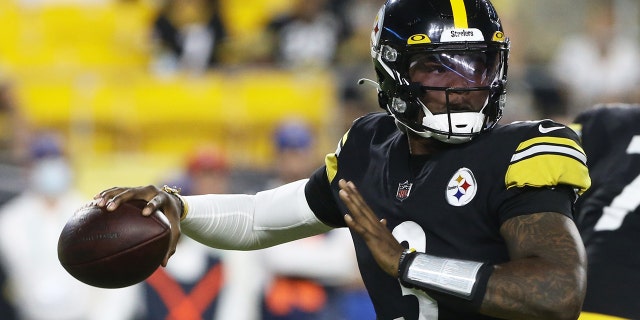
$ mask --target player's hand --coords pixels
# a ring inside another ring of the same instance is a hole
[[[105,190],[94,196],[94,202],[100,207],[105,207],[107,211],[113,211],[121,204],[130,200],[137,199],[141,199],[147,201],[147,205],[142,210],[143,215],[148,216],[157,210],[161,211],[168,219],[171,225],[171,236],[169,249],[162,263],[163,268],[167,265],[169,258],[175,253],[178,240],[180,236],[180,211],[181,205],[178,198],[152,185],[129,188],[119,187],[115,187]]]
[[[339,193],[341,199],[345,204],[350,212],[344,216],[347,226],[361,236],[365,241],[379,266],[387,273],[394,277],[398,278],[398,266],[399,260],[404,248],[395,238],[386,226],[386,219],[379,220],[375,214],[364,200],[356,188],[355,184],[341,179],[339,185],[341,189]]]

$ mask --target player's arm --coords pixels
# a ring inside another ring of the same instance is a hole
[[[509,200],[505,201],[498,210],[503,221],[500,230],[510,255],[510,262],[496,266],[488,284],[480,312],[500,317],[513,318],[570,319],[577,318],[584,298],[586,286],[586,259],[583,245],[576,226],[572,220],[572,204],[575,200],[575,192],[582,193],[589,187],[590,181],[586,164],[586,157],[575,132],[555,123],[542,121],[529,128],[529,136],[520,143],[512,156],[505,178]]]
[[[489,279],[485,295],[480,309],[481,313],[499,317],[525,319],[574,319],[578,317],[586,289],[586,257],[580,237],[573,221],[560,213],[546,212],[514,217],[504,222],[500,230],[509,250],[511,261],[494,267],[494,271]]]
[[[209,246],[222,249],[249,250],[264,248],[286,242],[322,233],[331,229],[314,215],[307,202],[304,189],[308,178],[281,186],[277,188],[260,192],[254,195],[236,194],[215,194],[192,196],[181,196],[169,193],[153,185],[131,188],[113,188],[103,191],[94,197],[97,205],[112,211],[121,204],[132,199],[144,199],[148,202],[142,213],[147,216],[156,210],[162,211],[170,221],[172,233],[171,244],[163,264],[167,263],[169,258],[175,251],[180,234],[183,233]]]
[[[255,195],[237,194],[233,195],[223,194],[214,194],[183,197],[186,203],[187,211],[181,223],[182,232],[192,238],[211,247],[238,250],[251,250],[260,249],[326,232],[332,228],[319,220],[310,208],[305,195],[305,187],[309,179],[304,179],[269,190],[259,192]]]
[[[532,319],[574,319],[578,316],[585,292],[586,266],[584,250],[575,226],[571,220],[564,215],[552,212],[519,215],[506,220],[500,228],[512,258],[510,262],[494,266],[487,263],[440,257],[408,250],[402,247],[387,228],[385,220],[379,221],[359,193],[353,183],[340,180],[340,197],[350,211],[345,217],[346,224],[364,239],[381,269],[390,275],[399,279],[405,287],[421,289],[443,304],[448,304],[460,309],[477,310],[481,313],[501,318]]]

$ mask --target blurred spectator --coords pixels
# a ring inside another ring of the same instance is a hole
[[[567,35],[556,52],[551,65],[552,73],[566,90],[568,94],[569,111],[572,115],[578,113],[583,106],[587,106],[602,102],[622,102],[629,101],[640,83],[640,69],[636,66],[640,58],[640,51],[637,38],[632,35],[630,28],[618,28],[615,4],[623,3],[612,0],[592,1],[584,20],[583,34]]]
[[[163,0],[164,3],[153,23],[153,43],[155,47],[154,68],[156,72],[172,72],[178,70],[183,70],[196,73],[200,73],[218,64],[221,59],[223,44],[227,35],[227,28],[221,16],[219,0]]]
[[[344,41],[340,46],[337,58],[340,68],[346,68],[345,78],[356,76],[359,77],[365,76],[374,79],[375,75],[370,66],[371,60],[370,48],[366,46],[362,46],[362,42],[366,43],[370,41],[372,26],[371,17],[375,17],[380,7],[380,2],[376,0],[351,0],[347,1],[335,0],[328,0],[330,8],[344,21],[346,30],[344,36]]]
[[[26,121],[17,103],[11,82],[5,79],[1,79],[2,75],[0,73],[0,177],[2,177],[0,184],[0,206],[24,190],[25,183],[21,164],[27,155],[27,141],[30,130],[27,125]]]
[[[15,309],[8,295],[8,284],[7,277],[4,265],[0,262],[0,314],[3,320],[12,320],[16,319]]]
[[[330,66],[335,60],[340,46],[349,35],[348,30],[337,15],[328,9],[326,5],[326,0],[295,0],[290,13],[274,17],[268,24],[265,31],[265,40],[269,47],[266,60],[278,66],[286,68],[297,68],[302,67],[321,68]]]
[[[348,229],[335,229],[328,233],[283,244],[259,251],[263,258],[264,266],[268,274],[264,295],[263,308],[263,320],[343,319],[375,319],[373,307],[360,279],[354,251]],[[276,130],[274,140],[277,151],[275,162],[276,178],[270,183],[274,186],[308,177],[318,165],[312,160],[317,158],[314,153],[314,139],[311,131],[304,122],[293,120],[283,122]]]
[[[26,136],[27,128],[24,120],[16,104],[10,84],[6,79],[0,79],[0,128],[2,128],[2,132],[0,132],[0,178],[0,208],[12,198],[21,193],[25,186],[24,178],[22,174],[22,169],[19,165],[20,159],[23,159],[24,150],[22,141]],[[0,258],[0,314],[3,319],[9,320],[16,319],[15,309],[9,295],[9,291],[6,267]]]
[[[314,141],[312,132],[306,123],[300,120],[290,120],[284,122],[277,127],[273,137],[276,150],[274,169],[275,175],[270,183],[269,187],[276,186],[301,179],[308,176],[312,170],[317,167],[315,150],[313,145]]]
[[[176,254],[165,268],[160,268],[144,283],[145,297],[146,319],[152,320],[171,319],[227,319],[250,320],[257,319],[257,313],[259,281],[254,281],[253,272],[247,269],[256,267],[256,262],[250,261],[252,253],[242,252],[225,252],[201,245],[191,238],[181,237]],[[225,155],[215,148],[204,147],[197,150],[187,159],[183,174],[169,184],[181,187],[181,193],[186,195],[197,194],[223,194],[228,192],[230,167]]]
[[[80,195],[74,188],[74,173],[65,153],[60,135],[46,134],[36,138],[30,146],[29,179],[28,189],[0,208],[0,258],[7,269],[9,295],[15,306],[20,319],[38,320],[57,319],[84,319],[88,320],[109,319],[133,319],[137,307],[136,296],[135,288],[114,289],[110,290],[91,287],[78,281],[66,272],[59,262],[57,256],[57,244],[60,233],[68,218],[80,207],[86,203],[86,198]]]
[[[355,24],[354,26],[354,21],[351,21],[350,16],[350,12],[351,8],[354,4],[355,0],[325,0],[326,2],[325,6],[327,10],[333,13],[340,22],[345,38],[351,37],[353,35]]]
[[[566,123],[570,122],[569,115],[568,97],[563,84],[555,77],[550,73],[546,65],[535,57],[529,55],[526,65],[523,79],[526,84],[530,94],[533,109],[536,113],[533,117],[543,119],[552,119],[561,123]]]
[[[27,144],[28,136],[30,131],[27,122],[18,105],[12,83],[8,80],[0,79],[0,122],[2,130],[0,133],[0,159],[3,162],[21,162],[27,155]]]

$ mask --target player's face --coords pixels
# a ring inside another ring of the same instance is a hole
[[[485,87],[483,90],[450,90],[448,94],[450,112],[479,112],[486,103],[489,93],[486,89],[495,80],[497,72],[497,57],[481,52],[452,52],[445,52],[418,54],[412,57],[409,66],[409,73],[410,81],[420,83],[424,86],[441,88],[441,90],[425,90],[421,100],[433,114],[447,113],[447,94],[443,88],[467,89],[472,88]]]

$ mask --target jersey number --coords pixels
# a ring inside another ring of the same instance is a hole
[[[640,197],[638,197],[638,192],[640,189],[640,174],[631,183],[624,187],[621,193],[614,198],[609,206],[604,207],[602,215],[594,227],[594,231],[608,231],[617,230],[621,225],[626,215],[633,211],[640,206]],[[640,135],[636,135],[632,139],[626,151],[627,154],[640,154]]]
[[[426,252],[426,236],[424,231],[417,223],[410,221],[405,221],[394,228],[392,233],[397,240],[401,243],[405,241],[409,243],[410,247],[415,249],[419,252]],[[412,295],[417,298],[419,305],[419,316],[418,320],[437,319],[438,317],[438,309],[437,302],[423,291],[420,290],[407,288],[401,285],[403,296]]]

